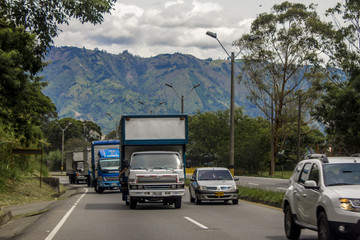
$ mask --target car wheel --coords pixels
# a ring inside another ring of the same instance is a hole
[[[199,199],[198,198],[196,195],[195,200],[196,205],[200,205],[201,204],[201,200]]]
[[[290,239],[297,239],[300,237],[301,231],[301,227],[295,223],[291,209],[290,205],[287,205],[285,209],[284,224],[285,233],[287,238]]]
[[[318,239],[321,240],[336,240],[337,238],[331,230],[329,226],[327,216],[325,212],[321,212],[319,215],[318,220]]]
[[[195,202],[195,198],[192,197],[191,190],[189,188],[190,198],[190,202],[193,202],[191,203]]]

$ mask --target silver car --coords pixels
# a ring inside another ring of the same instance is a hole
[[[238,204],[238,188],[235,181],[239,180],[233,178],[230,172],[227,168],[221,168],[218,167],[214,168],[196,168],[192,176],[191,181],[189,188],[190,194],[190,201],[200,205],[202,201],[223,201],[227,202],[231,199],[233,204]]]

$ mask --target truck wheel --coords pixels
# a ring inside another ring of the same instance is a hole
[[[333,240],[337,239],[333,232],[331,230],[329,226],[327,216],[325,212],[321,212],[319,215],[318,220],[318,239],[321,240]]]
[[[294,221],[290,205],[287,205],[285,209],[284,223],[284,227],[286,235],[288,239],[297,239],[299,238],[301,233],[301,229]]]
[[[129,201],[130,209],[135,209],[137,204],[136,200],[131,197],[130,197]]]
[[[176,209],[181,208],[181,205],[182,201],[181,197],[178,197],[174,199],[175,201],[174,200],[174,205]]]
[[[232,199],[232,203],[235,205],[239,204],[238,203],[238,199],[234,199],[233,201]]]

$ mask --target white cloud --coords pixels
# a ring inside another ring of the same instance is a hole
[[[55,46],[70,46],[85,47],[91,49],[97,48],[113,53],[118,53],[128,49],[131,53],[144,57],[154,56],[159,54],[179,52],[193,55],[200,58],[211,58],[226,57],[216,40],[205,35],[207,30],[216,32],[223,45],[231,51],[235,50],[232,46],[232,42],[237,39],[243,34],[249,32],[251,23],[260,12],[269,11],[274,2],[281,2],[281,0],[275,0],[271,4],[267,1],[261,0],[246,1],[242,0],[237,1],[233,0],[172,0],[168,1],[160,0],[122,0],[117,3],[111,14],[105,15],[104,22],[95,26],[88,24],[81,24],[74,20],[67,26],[61,26],[62,32],[55,40]],[[329,0],[318,0],[324,2]]]

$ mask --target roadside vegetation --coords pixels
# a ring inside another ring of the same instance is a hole
[[[239,199],[246,200],[252,202],[258,203],[271,206],[280,208],[282,203],[283,195],[284,197],[284,192],[280,192],[267,190],[259,189],[244,187],[239,187]]]

